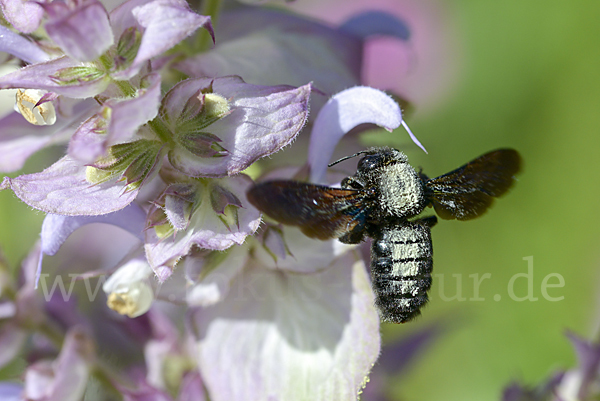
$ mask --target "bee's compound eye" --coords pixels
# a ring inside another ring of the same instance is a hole
[[[359,162],[356,168],[360,171],[367,171],[375,168],[379,166],[380,162],[381,159],[379,155],[370,155],[363,157]]]

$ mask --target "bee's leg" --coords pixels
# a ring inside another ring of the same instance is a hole
[[[437,224],[438,220],[436,216],[429,216],[414,221],[415,223],[419,223],[420,224],[425,225],[431,228]]]
[[[364,188],[364,184],[358,180],[353,176],[351,176],[343,179],[341,183],[341,187],[345,189],[362,189]]]
[[[358,223],[351,231],[344,235],[338,238],[340,242],[348,244],[357,244],[363,241],[365,236],[366,230],[365,231],[366,223],[365,214],[362,212],[355,216],[352,221],[358,221]]]

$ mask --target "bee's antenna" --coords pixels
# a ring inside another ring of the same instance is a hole
[[[329,164],[328,167],[331,167],[339,163],[349,159],[352,158],[356,157],[362,154],[368,153],[370,151],[366,150],[364,150],[359,152],[358,152],[353,155],[349,156],[346,156],[336,161]]]

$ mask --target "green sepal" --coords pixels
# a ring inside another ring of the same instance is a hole
[[[55,75],[49,76],[53,81],[61,85],[72,85],[85,82],[89,82],[97,80],[103,77],[106,73],[95,67],[91,66],[78,66],[76,67],[70,67],[58,70]]]
[[[100,158],[92,165],[87,168],[86,173],[86,178],[90,183],[99,184],[110,180],[114,178],[125,179],[127,184],[126,190],[129,191],[139,188],[139,187],[155,165],[162,147],[161,143],[157,141],[145,140],[139,140],[137,141],[115,145],[109,148],[106,156]]]
[[[135,27],[128,27],[121,35],[116,47],[116,54],[114,58],[115,70],[119,71],[124,69],[131,65],[138,53],[142,39],[142,33]]]

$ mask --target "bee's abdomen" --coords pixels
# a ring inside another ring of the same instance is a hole
[[[402,323],[410,320],[420,314],[420,309],[428,300],[427,292],[431,286],[432,257],[431,226],[432,220],[424,219],[397,225],[382,227],[372,244],[371,276],[376,299],[376,305],[379,309],[382,320],[387,322]]]

